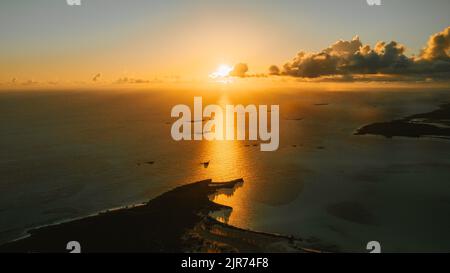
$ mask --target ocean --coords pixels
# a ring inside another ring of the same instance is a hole
[[[441,103],[450,101],[450,90],[443,89],[335,90],[306,90],[290,87],[252,90],[203,89],[169,90],[155,88],[150,90],[97,90],[1,91],[0,99],[0,243],[22,236],[27,229],[82,217],[104,210],[146,201],[176,186],[209,178],[219,182],[243,177],[244,183],[233,195],[225,194],[214,197],[216,202],[232,206],[234,210],[219,219],[232,225],[255,230],[296,236],[325,245],[332,245],[343,251],[367,252],[366,245],[369,241],[379,241],[384,252],[450,251],[450,141],[436,138],[413,138],[352,135],[362,125],[435,110]],[[205,104],[280,104],[280,144],[277,151],[261,152],[257,141],[174,141],[169,132],[175,119],[170,117],[170,109],[177,104],[192,105],[194,96],[202,96]],[[207,168],[201,163],[210,161]]]

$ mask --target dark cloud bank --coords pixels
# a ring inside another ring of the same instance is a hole
[[[306,78],[315,78],[331,76],[340,76],[341,79],[352,79],[356,75],[373,75],[378,74],[390,76],[396,75],[405,77],[418,78],[448,79],[450,75],[450,26],[446,29],[431,36],[426,45],[417,56],[410,57],[405,55],[406,47],[395,41],[387,42],[378,42],[373,48],[369,45],[364,45],[358,36],[349,41],[340,40],[329,47],[319,52],[315,53],[300,52],[289,62],[280,67],[273,65],[269,68],[269,75],[283,75]]]

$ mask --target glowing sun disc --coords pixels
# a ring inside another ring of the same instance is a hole
[[[210,74],[209,77],[214,79],[228,77],[230,72],[233,70],[233,67],[230,66],[225,64],[223,64],[219,66],[216,71]]]

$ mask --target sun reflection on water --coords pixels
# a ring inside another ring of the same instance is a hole
[[[243,190],[238,188],[243,187],[247,187],[247,184],[252,183],[251,179],[254,175],[251,167],[248,149],[243,141],[229,140],[215,140],[213,141],[204,141],[202,156],[202,161],[210,163],[205,171],[209,178],[216,182],[222,182],[242,178],[244,179],[244,183],[235,189],[223,190],[210,197],[213,202],[231,207],[231,209],[224,209],[211,214],[216,219],[222,222],[228,223],[243,223],[248,216],[248,206],[245,200],[249,198],[234,198]],[[225,93],[215,102],[224,109],[226,104],[233,104]],[[227,130],[230,128],[223,128]]]

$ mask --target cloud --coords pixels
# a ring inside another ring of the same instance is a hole
[[[230,71],[229,76],[240,77],[246,77],[246,73],[247,73],[249,69],[248,70],[248,65],[244,63],[239,63],[234,66],[232,71]]]
[[[151,83],[151,81],[149,80],[139,79],[124,77],[122,78],[120,78],[114,82],[117,84],[140,84]]]
[[[414,60],[406,56],[405,54],[406,47],[394,41],[388,43],[384,42],[378,42],[372,50],[368,45],[363,46],[355,53],[342,61],[341,66],[339,70],[343,72],[358,74],[375,74],[379,73],[388,74],[403,74],[408,72],[414,64]]]
[[[338,74],[338,66],[339,58],[324,52],[314,54],[303,52],[299,52],[295,58],[290,63],[286,63],[283,67],[283,74],[298,77],[307,77],[312,78],[322,76]]]
[[[323,51],[327,53],[333,55],[349,56],[355,53],[361,48],[362,44],[360,40],[359,36],[355,36],[351,41],[348,41],[340,40],[328,48]]]
[[[280,69],[279,67],[275,65],[271,65],[269,68],[269,75],[279,75],[280,73]]]
[[[100,72],[99,74],[98,72],[92,79],[92,81],[96,82],[101,76]]]
[[[421,76],[432,77],[448,77],[450,74],[450,26],[446,29],[431,36],[429,40],[418,57],[409,57],[405,55],[407,47],[395,41],[388,42],[379,41],[373,48],[369,45],[364,45],[358,36],[349,41],[340,40],[319,52],[311,53],[301,51],[289,62],[283,65],[281,71],[277,71],[278,67],[274,65],[269,68],[269,75],[286,75],[295,77],[314,78],[339,75],[374,74],[399,75]]]
[[[425,48],[421,51],[420,58],[428,61],[439,61],[437,60],[446,61],[450,61],[450,27],[448,27],[441,32],[435,34],[430,37]]]
[[[27,80],[23,82],[22,81],[22,85],[27,86],[33,86],[38,84],[40,83],[31,79],[30,79],[28,80]]]

